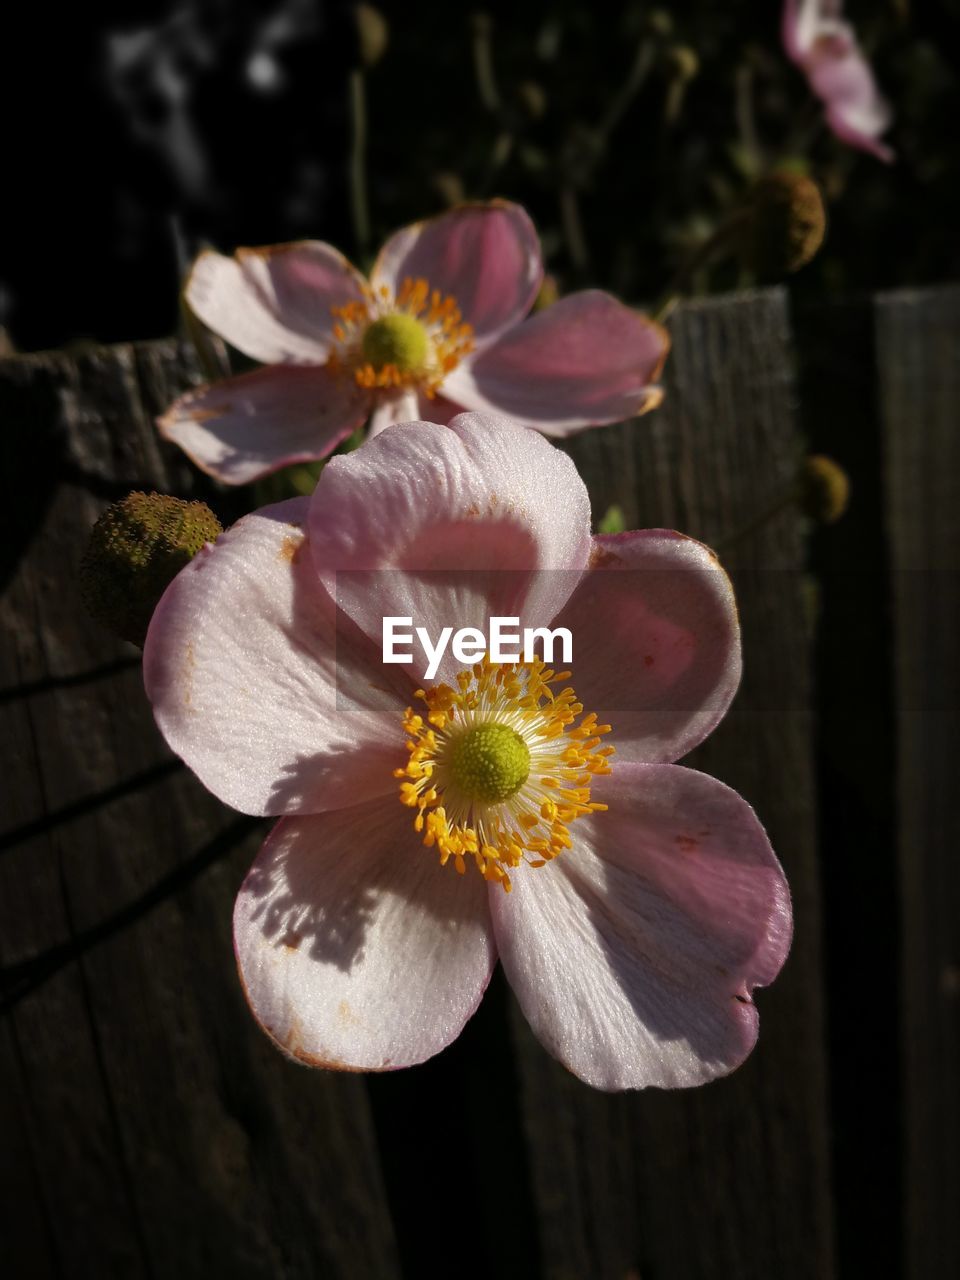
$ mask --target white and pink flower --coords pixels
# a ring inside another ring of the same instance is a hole
[[[203,550],[167,589],[152,620],[144,653],[145,684],[165,739],[216,795],[244,812],[279,816],[239,893],[234,916],[236,954],[247,997],[258,1022],[284,1051],[311,1066],[382,1071],[422,1062],[452,1042],[479,1004],[498,956],[530,1025],[547,1049],[583,1080],[601,1089],[692,1086],[733,1070],[754,1047],[759,1024],[750,991],[775,979],[790,947],[792,912],[785,878],[756,815],[735,791],[675,762],[713,731],[735,693],[741,673],[738,620],[730,583],[708,548],[675,532],[652,530],[591,538],[588,495],[571,461],[538,435],[497,417],[468,413],[443,426],[421,421],[398,425],[326,466],[314,495],[255,511]],[[550,671],[541,660],[456,668],[449,656],[432,684],[381,659],[382,618],[412,615],[434,635],[445,625],[484,627],[491,616],[516,615],[524,626],[564,625],[573,635],[572,672]]]
[[[881,139],[893,120],[890,107],[878,90],[872,70],[859,45],[853,28],[841,18],[842,0],[785,0],[782,23],[783,42],[788,55],[806,74],[812,91],[825,105],[827,122],[835,134],[849,145],[871,153],[883,161],[893,161],[894,153]]]
[[[541,284],[543,271],[539,241],[527,213],[512,203],[494,201],[466,206],[398,231],[383,246],[368,281],[331,245],[310,241],[237,251],[232,258],[208,251],[198,258],[186,286],[186,302],[208,327],[264,368],[192,391],[177,401],[160,421],[161,433],[182,447],[200,468],[228,483],[245,483],[287,464],[323,458],[369,418],[371,437],[390,424],[423,416],[445,421],[463,409],[501,412],[548,435],[559,436],[644,413],[663,398],[657,383],[670,343],[663,328],[601,290],[573,293],[526,321]]]

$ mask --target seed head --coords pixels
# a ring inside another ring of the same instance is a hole
[[[206,543],[214,541],[223,530],[218,519],[202,501],[189,502],[158,493],[133,492],[107,509],[94,525],[79,570],[80,592],[90,614],[114,633],[142,647],[152,613],[168,584]]]

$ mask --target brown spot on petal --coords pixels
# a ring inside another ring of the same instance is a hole
[[[296,563],[299,555],[306,540],[302,534],[299,534],[286,537],[281,545],[278,558],[281,562],[292,563]]]
[[[699,842],[696,837],[682,834],[675,837],[675,844],[684,852],[691,852],[695,850],[699,847]]]
[[[290,930],[281,940],[282,945],[291,950],[298,949],[302,941],[302,935],[295,930]]]
[[[639,417],[659,407],[663,400],[665,393],[663,389],[655,386],[647,387],[645,397],[641,402],[637,409],[635,416]],[[653,376],[658,376],[659,371]],[[662,369],[662,360],[660,366]]]
[[[481,513],[479,506],[474,503],[464,513],[467,518],[478,518]]]
[[[302,1022],[295,1015],[291,1015],[289,1028],[285,1039],[280,1042],[282,1046],[290,1056],[305,1065],[313,1067],[344,1071],[358,1072],[363,1069],[344,1063],[336,1058],[325,1058],[310,1052],[304,1047]]]
[[[289,1055],[305,1066],[316,1068],[358,1073],[361,1069],[346,1064],[335,1058],[323,1058],[309,1053],[301,1047],[297,1046],[293,1048],[288,1048]]]
[[[360,1024],[361,1020],[354,1012],[349,1004],[346,1000],[342,1000],[338,1007],[338,1015],[342,1024],[350,1026],[355,1026]]]
[[[302,1031],[302,1024],[299,1018],[292,1014],[286,1036],[282,1043],[285,1048],[296,1057],[302,1049],[303,1042]]]
[[[598,544],[594,543],[590,553],[589,568],[599,568],[608,567],[622,562],[622,558],[614,552],[605,547]]]
[[[230,413],[232,408],[231,404],[227,403],[221,405],[216,408],[205,408],[199,407],[188,411],[185,416],[198,423],[202,423],[209,420],[219,418]]]
[[[387,1065],[371,1068],[361,1067],[347,1063],[334,1057],[325,1057],[311,1053],[304,1049],[301,1042],[297,1041],[294,1045],[288,1044],[284,1046],[289,1055],[302,1064],[309,1067],[351,1073],[363,1073],[367,1071],[375,1072],[388,1069]]]
[[[649,654],[648,655],[644,655],[642,660],[645,667],[652,667],[655,663],[655,657]]]

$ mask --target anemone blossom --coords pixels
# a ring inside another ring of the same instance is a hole
[[[540,1042],[575,1074],[599,1089],[691,1086],[730,1071],[749,1054],[759,1031],[751,990],[774,980],[790,947],[791,911],[786,880],[757,817],[742,797],[711,777],[674,763],[710,733],[729,706],[740,677],[739,629],[731,585],[708,548],[675,532],[655,530],[591,537],[588,496],[572,462],[539,435],[494,416],[467,413],[442,426],[421,421],[391,426],[362,449],[330,461],[313,495],[255,511],[201,552],[168,587],[151,622],[144,653],[145,684],[162,734],[210,790],[238,810],[279,817],[239,891],[234,918],[235,951],[247,999],[259,1024],[289,1056],[318,1067],[377,1071],[420,1063],[452,1042],[479,1004],[498,958]],[[447,651],[433,682],[422,679],[422,665],[386,665],[380,643],[384,618],[413,617],[433,635],[448,626],[484,628],[493,616],[570,630],[573,657],[567,672],[539,657],[494,663],[486,654],[463,666]]]
[[[468,205],[398,231],[383,245],[368,282],[333,246],[312,241],[237,250],[232,258],[208,251],[199,257],[186,284],[185,300],[202,322],[264,368],[190,391],[159,420],[161,433],[179,445],[201,469],[228,483],[244,483],[291,463],[323,458],[369,418],[371,437],[393,422],[425,416],[444,422],[462,409],[499,412],[554,437],[643,413],[661,401],[656,383],[670,344],[662,327],[600,290],[574,292],[526,321],[544,274],[539,242],[530,218],[518,205],[495,201]]]
[[[892,162],[895,153],[880,139],[893,118],[889,106],[877,88],[871,68],[858,43],[853,28],[841,19],[842,0],[786,0],[782,20],[783,42],[788,55],[806,74],[812,91],[825,105],[827,122],[835,134],[849,145],[871,153],[881,160]]]

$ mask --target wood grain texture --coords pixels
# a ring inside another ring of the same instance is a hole
[[[608,1096],[586,1089],[544,1054],[516,1013],[501,981],[458,1045],[420,1070],[367,1082],[293,1069],[254,1028],[235,982],[229,935],[231,901],[261,833],[214,801],[163,749],[142,696],[137,652],[109,641],[81,612],[71,577],[86,530],[105,503],[137,486],[207,497],[226,523],[242,509],[158,442],[150,419],[194,373],[173,343],[16,358],[0,365],[3,509],[17,513],[5,555],[0,668],[0,759],[8,801],[0,839],[1,1121],[5,1142],[2,1237],[26,1276],[190,1276],[398,1276],[395,1220],[406,1276],[419,1276],[460,1246],[460,1221],[439,1204],[449,1194],[474,1204],[505,1176],[524,1228],[485,1216],[459,1271],[569,1280],[829,1279],[835,1272],[811,743],[810,612],[801,523],[791,508],[722,552],[735,580],[743,623],[745,678],[731,715],[689,762],[734,785],[756,808],[790,877],[797,917],[794,950],[777,984],[760,994],[761,1043],[741,1071],[698,1092]],[[675,314],[666,403],[646,420],[584,434],[570,444],[599,514],[618,501],[631,528],[668,525],[718,545],[789,483],[802,450],[795,414],[791,340],[783,296],[776,292],[691,304]],[[444,1227],[431,1238],[430,1213],[444,1213]],[[505,1042],[504,1005],[510,1013],[513,1049]]]
[[[761,1013],[760,1042],[749,1062],[732,1076],[698,1091],[607,1096],[588,1090],[546,1057],[518,1016],[515,1026],[546,1276],[553,1280],[590,1276],[603,1280],[728,1280],[826,1278],[834,1273],[811,733],[808,613],[800,523],[794,510],[787,510],[721,556],[734,578],[742,618],[745,668],[742,688],[723,726],[688,761],[736,787],[756,808],[788,873],[794,898],[796,934],[792,953],[776,985],[756,997]],[[673,317],[667,401],[648,419],[579,436],[570,449],[590,486],[595,514],[618,501],[630,527],[670,526],[712,542],[724,539],[751,512],[763,510],[791,479],[801,450],[794,412],[790,341],[783,294],[775,292],[687,305]]]
[[[105,503],[135,487],[160,487],[188,496],[206,484],[158,440],[151,420],[194,373],[173,342],[14,358],[0,364],[2,510],[14,516],[6,535],[0,652],[0,765],[5,801],[0,847],[0,962],[3,966],[0,1091],[5,1157],[0,1209],[4,1274],[19,1277],[391,1277],[399,1271],[364,1082],[290,1067],[253,1025],[236,981],[230,934],[232,900],[261,835],[260,826],[223,808],[165,750],[143,695],[137,651],[112,641],[84,615],[75,591],[75,570],[86,533]],[[230,502],[212,498],[228,519]]]
[[[936,1280],[960,1274],[960,942],[960,809],[957,802],[957,761],[960,755],[960,442],[957,419],[960,402],[960,287],[895,294],[878,299],[876,315],[878,357],[886,463],[886,495],[893,574],[901,912],[901,966],[903,1117],[906,1164],[905,1274],[908,1280]]]

